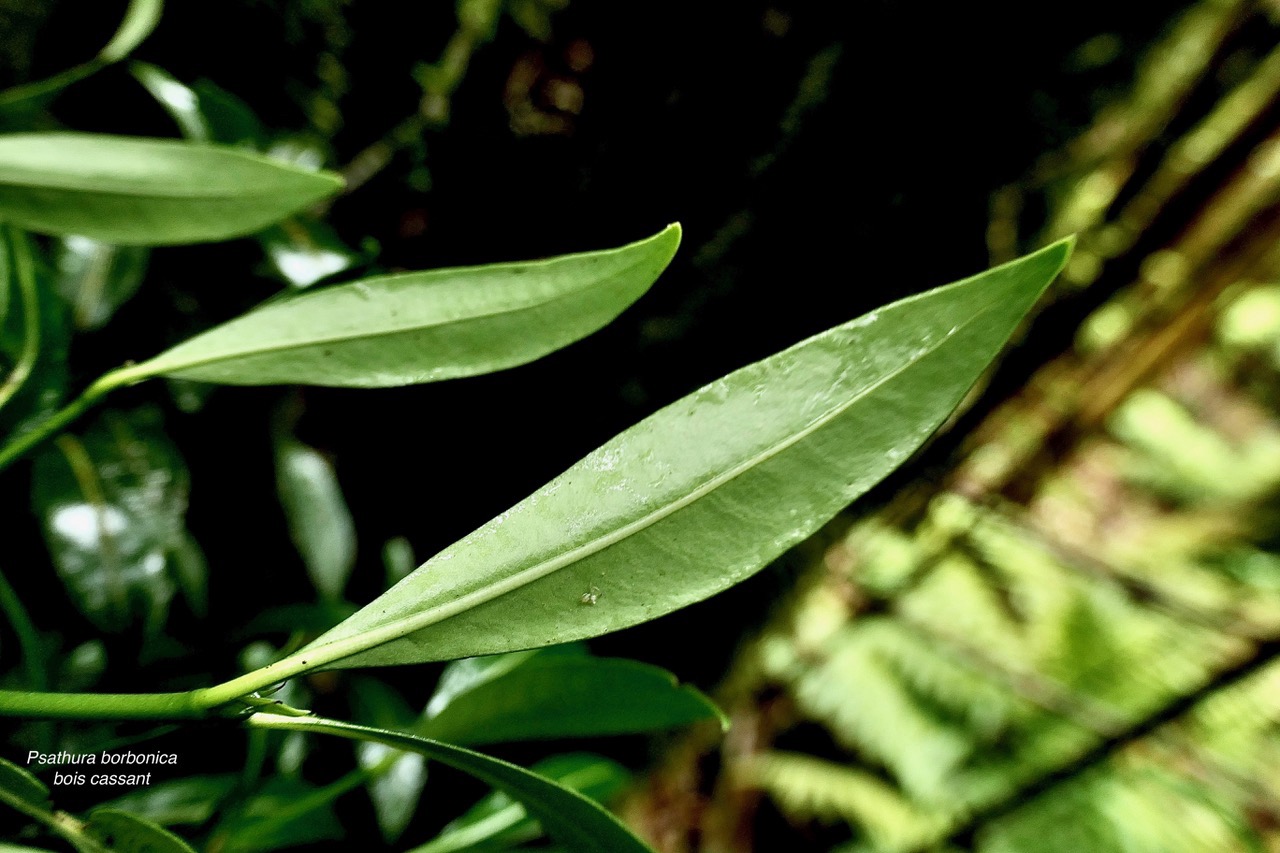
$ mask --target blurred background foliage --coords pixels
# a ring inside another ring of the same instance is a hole
[[[742,587],[683,613],[592,643],[593,652],[651,660],[721,697],[735,724],[728,736],[592,739],[585,746],[609,758],[551,757],[583,743],[505,746],[498,753],[612,795],[625,788],[625,813],[662,851],[837,850],[1280,850],[1274,657],[1279,651],[1280,293],[1276,292],[1280,10],[1272,0],[1075,4],[1052,15],[1031,3],[618,2],[482,0],[400,6],[347,0],[232,0],[171,6],[132,60],[80,81],[39,113],[0,110],[3,129],[57,128],[214,140],[344,172],[352,189],[328,208],[237,243],[146,252],[75,239],[44,241],[43,361],[0,425],[11,429],[109,368],[147,355],[283,291],[360,273],[517,259],[619,244],[681,220],[685,248],[651,294],[600,334],[529,366],[461,382],[361,393],[324,389],[211,389],[183,382],[122,393],[113,408],[51,445],[0,492],[1,567],[34,623],[0,630],[5,664],[16,643],[35,651],[5,682],[71,690],[183,690],[255,665],[335,622],[433,553],[517,501],[606,438],[708,380],[881,303],[970,273],[1048,238],[1079,231],[1078,254],[1031,332],[956,427],[851,517]],[[215,727],[160,735],[183,761],[171,784],[125,797],[134,809],[227,851],[281,847],[403,849],[428,837],[486,793],[470,781],[437,788],[417,807],[428,770],[420,760],[272,734]],[[44,79],[95,55],[124,12],[125,2],[0,0],[0,82]],[[366,676],[319,674],[287,686],[286,702],[388,726],[420,716],[439,670],[418,667]],[[76,749],[156,734],[133,726],[39,725],[17,731],[13,742]],[[424,851],[467,849],[468,828],[510,807],[490,798]],[[11,311],[0,335],[5,369],[20,357]],[[59,806],[96,805],[71,788]]]

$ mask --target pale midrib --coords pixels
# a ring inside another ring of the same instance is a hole
[[[989,306],[961,323],[939,342],[924,350],[844,403],[819,416],[797,432],[755,454],[724,473],[712,477],[686,495],[604,535],[485,587],[441,605],[392,622],[365,632],[301,651],[279,663],[284,666],[293,659],[309,661],[310,669],[373,649],[513,592],[552,574],[560,569],[600,552],[678,512],[762,463],[777,456],[842,415],[855,405],[945,345],[959,329],[966,327],[990,310]]]
[[[591,291],[608,284],[642,266],[644,262],[638,261],[622,268],[617,272],[602,278],[587,286],[561,292],[540,301],[524,303],[492,311],[428,323],[402,326],[375,332],[351,333],[310,339],[304,342],[289,342],[247,350],[218,354],[168,365],[162,361],[166,357],[164,353],[123,372],[138,376],[160,375],[249,358],[357,341],[375,341],[447,326],[495,318],[544,307]],[[286,310],[288,303],[283,303],[278,310]],[[203,334],[212,334],[216,327]],[[179,344],[175,351],[184,345]]]
[[[294,191],[298,196],[323,195],[322,190],[335,193],[341,188],[339,184],[326,182],[324,188],[317,182],[303,191],[298,185],[285,182],[264,189],[259,181],[249,190],[222,189],[212,192],[201,192],[198,186],[191,192],[162,192],[152,189],[122,187],[118,188],[89,188],[71,181],[64,183],[53,181],[44,183],[24,182],[0,177],[0,188],[37,191],[56,191],[103,198],[139,200],[224,202],[269,200],[277,201],[283,191]],[[290,176],[301,177],[312,173]]]

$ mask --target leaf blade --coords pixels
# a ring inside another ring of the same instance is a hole
[[[576,791],[517,766],[470,750],[422,737],[315,717],[287,717],[271,714],[256,714],[248,720],[250,726],[330,734],[359,740],[377,742],[392,747],[416,752],[475,777],[522,803],[552,837],[575,853],[654,853],[651,849],[601,806]]]
[[[910,456],[950,414],[1065,262],[1070,246],[1065,241],[1002,267],[903,301],[826,332],[699,390],[616,437],[524,501],[430,560],[394,588],[284,662],[284,670],[385,665],[474,656],[574,641],[637,624],[711,596],[748,576],[824,523]],[[594,587],[600,591],[591,604],[583,595]]]
[[[654,236],[616,249],[562,256],[548,260],[422,272],[380,277],[305,293],[267,305],[184,342],[140,365],[117,372],[122,383],[157,375],[230,384],[308,384],[353,387],[381,387],[443,380],[503,369],[532,361],[600,329],[646,292],[674,254],[680,238],[679,225],[673,225]]]
[[[120,245],[162,245],[223,240],[252,233],[338,191],[343,183],[336,175],[307,171],[238,149],[165,140],[61,132],[0,135],[0,218],[40,233],[77,234]]]
[[[606,736],[671,729],[709,718],[724,719],[718,708],[695,688],[679,684],[674,676],[659,668],[632,660],[537,654],[501,676],[479,684],[439,707],[416,730],[424,736],[459,744],[474,745],[527,740]]]

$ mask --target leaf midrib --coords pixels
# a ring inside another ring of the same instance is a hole
[[[846,401],[814,419],[795,433],[753,455],[728,471],[712,477],[686,495],[668,503],[613,531],[454,600],[351,636],[295,653],[294,657],[321,658],[321,666],[366,652],[521,589],[563,568],[602,551],[674,514],[763,463],[779,455],[842,415],[855,405],[939,349],[958,332],[992,310],[993,302],[957,325],[937,343],[917,352],[903,364]],[[330,649],[339,653],[329,657],[321,652]]]

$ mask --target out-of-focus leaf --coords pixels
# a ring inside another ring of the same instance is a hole
[[[320,601],[284,605],[266,609],[251,619],[237,635],[248,638],[270,634],[288,635],[297,631],[314,636],[332,627],[355,611],[355,606],[347,602]]]
[[[69,306],[75,328],[85,330],[100,329],[121,305],[136,293],[145,275],[150,252],[146,248],[133,246],[116,246],[79,235],[69,235],[56,241],[53,257],[56,290]]]
[[[982,375],[1071,252],[1065,241],[966,280],[894,303],[713,382],[621,433],[528,498],[429,560],[405,580],[282,664],[285,671],[404,664],[524,649],[587,638],[649,621],[715,594],[745,579],[813,532],[909,458],[934,433]]]
[[[247,235],[309,206],[342,188],[339,176],[300,169],[239,149],[164,140],[75,133],[0,134],[0,219],[37,232],[57,234],[80,234],[111,243],[130,245],[159,245],[216,241]]]
[[[302,558],[314,586],[324,600],[340,600],[356,562],[356,535],[354,522],[345,501],[333,466],[322,453],[288,436],[282,436],[276,441],[275,456],[277,492],[287,520],[291,537]]]
[[[468,745],[522,740],[601,736],[669,729],[720,716],[719,710],[706,696],[688,685],[680,685],[670,672],[634,660],[537,655],[503,675],[478,685],[435,708],[417,731],[428,737]]]
[[[258,119],[243,101],[206,81],[188,87],[158,66],[133,61],[130,71],[172,117],[185,138],[194,141],[242,145],[256,150],[262,147],[266,135]],[[360,257],[346,246],[332,229],[318,220],[299,215],[267,229],[257,237],[276,273],[293,287],[304,288],[352,267]],[[320,167],[324,155],[308,153],[301,163],[295,158],[285,160],[309,169]]]
[[[148,37],[159,22],[163,9],[163,0],[131,0],[120,26],[109,43],[100,52],[100,57],[108,62],[116,62],[126,57]]]
[[[502,678],[537,657],[562,657],[579,658],[586,657],[588,653],[584,644],[574,643],[554,646],[541,649],[520,651],[494,655],[466,658],[450,662],[444,669],[426,709],[426,714],[430,717],[437,716],[457,698]]]
[[[0,842],[0,853],[53,853],[45,848],[37,848],[17,845]]]
[[[386,575],[386,587],[391,587],[409,574],[416,566],[412,544],[404,537],[394,537],[385,542],[382,552],[382,557]]]
[[[195,853],[192,847],[176,835],[166,829],[128,812],[111,809],[97,809],[91,814],[86,828],[88,832],[118,853]]]
[[[57,684],[60,691],[67,692],[83,692],[96,684],[106,670],[107,656],[106,648],[102,641],[94,639],[83,643],[75,647],[64,657],[58,670]]]
[[[641,296],[668,264],[679,242],[679,226],[672,226],[653,237],[618,249],[565,256],[543,261],[417,272],[376,278],[308,292],[268,304],[180,344],[150,360],[112,374],[122,383],[161,375],[232,384],[308,384],[357,387],[381,387],[442,380],[505,369],[537,359],[601,328]]]
[[[119,631],[140,620],[152,634],[162,625],[175,590],[170,554],[186,540],[184,524],[188,490],[187,472],[179,453],[159,428],[155,411],[141,410],[130,414],[108,413],[79,439],[67,433],[36,457],[32,496],[56,570],[80,611],[102,630]]]
[[[386,841],[392,842],[399,838],[411,821],[420,800],[427,778],[427,762],[423,755],[396,749],[381,743],[361,741],[355,745],[359,766],[371,774],[366,786],[375,811],[380,831]],[[410,729],[417,724],[419,716],[400,695],[384,683],[372,678],[362,677],[353,683],[351,692],[356,718],[377,728]]]
[[[125,812],[163,826],[203,824],[216,815],[222,802],[230,795],[238,780],[234,774],[199,776],[165,781],[150,787],[141,788],[110,801],[107,805],[114,810]]]
[[[38,810],[47,810],[49,806],[49,790],[39,779],[23,768],[3,758],[0,758],[0,796],[10,797],[12,802],[19,802]]]
[[[353,267],[360,261],[360,257],[342,242],[335,231],[322,221],[300,216],[285,221],[264,231],[258,238],[271,264],[280,277],[295,288],[305,288]]]
[[[519,801],[539,820],[550,836],[576,853],[654,853],[650,848],[600,805],[571,789],[515,765],[469,750],[421,737],[316,717],[289,717],[273,714],[256,714],[247,720],[254,727],[327,734],[382,743],[395,748],[412,750],[473,776]]]
[[[528,815],[524,807],[503,793],[496,792],[487,796],[463,815],[449,824],[432,841],[412,849],[407,853],[456,853],[460,851],[506,847],[534,840],[542,835],[540,824]],[[535,772],[601,803],[606,803],[618,794],[629,782],[630,774],[625,768],[606,758],[588,754],[565,754],[546,759],[530,768]]]
[[[343,837],[343,828],[334,814],[331,802],[315,802],[322,789],[300,780],[272,778],[240,808],[228,814],[213,832],[206,848],[224,853],[256,853],[303,845]]]
[[[63,89],[93,74],[105,66],[123,59],[148,37],[157,25],[163,10],[163,0],[131,0],[119,27],[109,42],[93,59],[48,78],[14,87],[0,92],[0,127],[18,127],[29,126]]]
[[[20,362],[29,335],[33,334],[37,352],[29,374],[0,410],[0,435],[16,436],[42,420],[63,402],[68,384],[67,357],[70,333],[65,307],[47,280],[47,271],[40,264],[40,258],[27,235],[11,228],[0,228],[0,270],[7,273],[0,286],[9,293],[10,308],[0,325],[0,385],[13,381],[12,370]],[[17,279],[23,267],[34,271],[34,281],[24,288]]]

